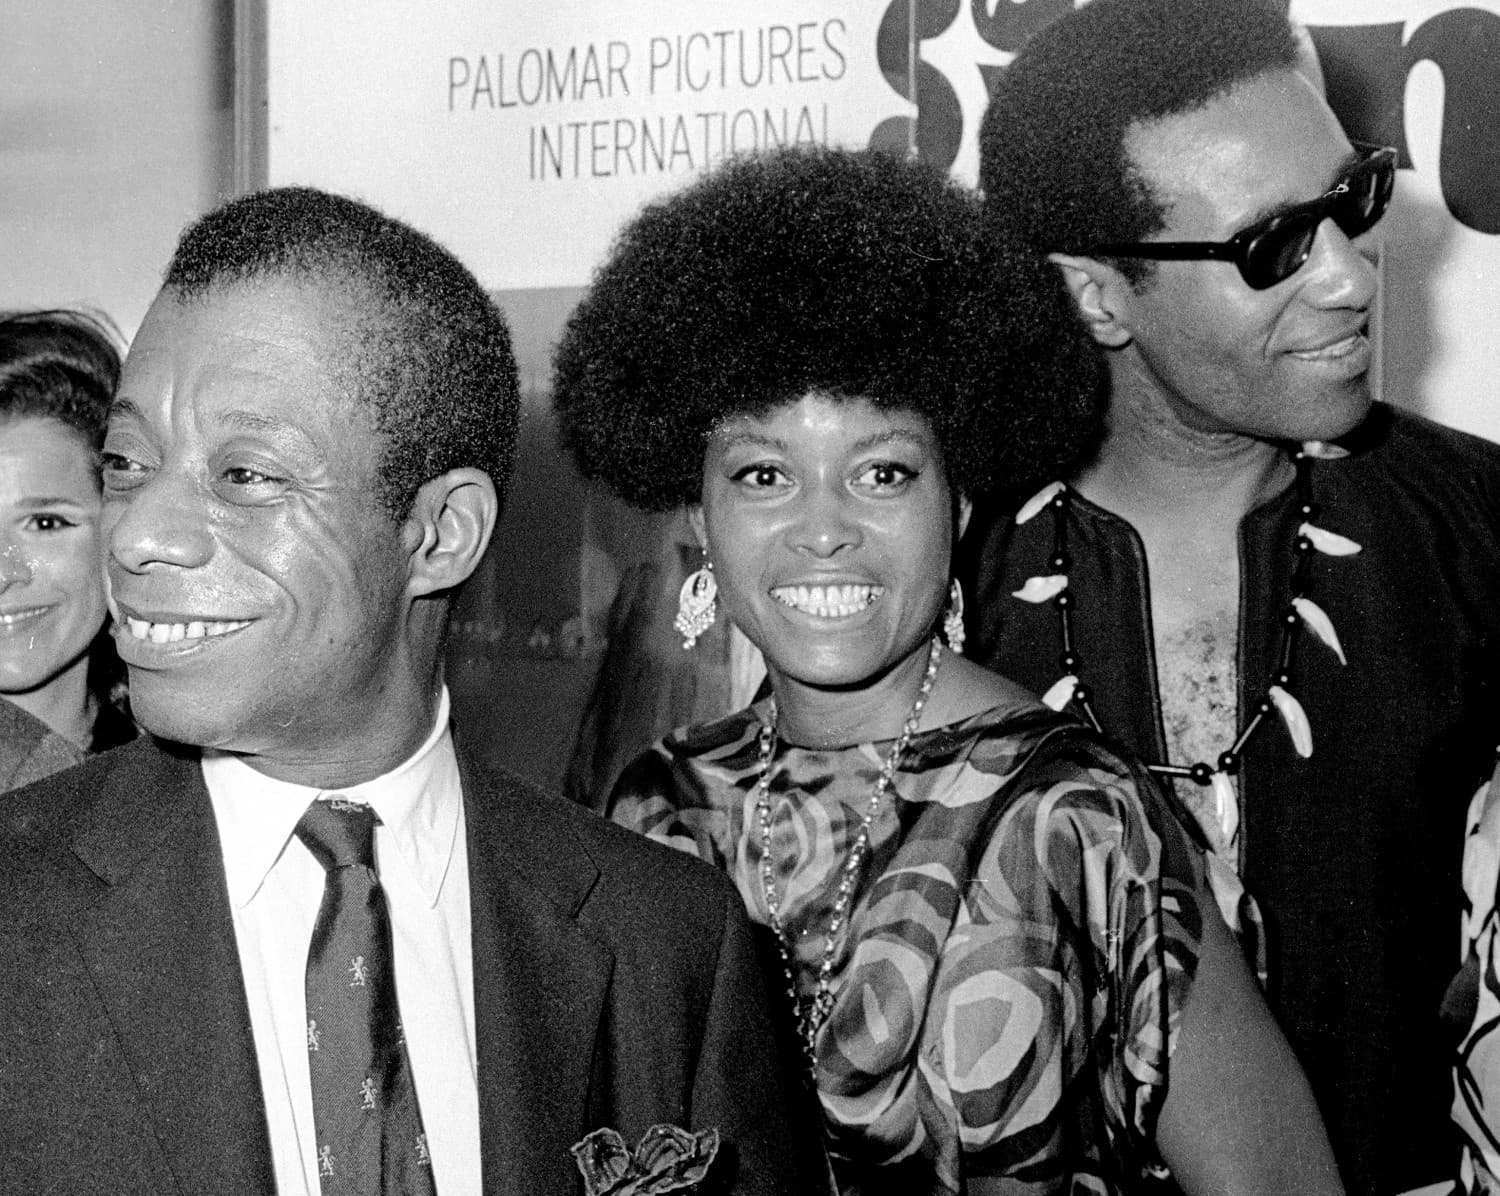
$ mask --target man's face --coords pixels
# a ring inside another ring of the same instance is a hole
[[[1196,261],[1155,262],[1156,277],[1126,297],[1124,317],[1135,351],[1116,361],[1128,385],[1143,385],[1157,394],[1175,418],[1192,429],[1280,440],[1331,439],[1356,426],[1369,407],[1367,319],[1376,291],[1375,272],[1368,261],[1331,220],[1321,223],[1308,262],[1287,279],[1263,291],[1249,288],[1232,262]],[[1250,80],[1200,109],[1137,127],[1126,140],[1133,162],[1164,204],[1167,224],[1152,241],[1222,241],[1276,210],[1325,195],[1356,158],[1330,109],[1301,74],[1279,71]]]
[[[363,760],[403,731],[409,687],[401,685],[406,574],[401,530],[378,507],[374,486],[382,449],[369,412],[335,382],[336,320],[347,324],[353,308],[347,296],[313,282],[275,278],[221,286],[186,301],[165,290],[150,308],[126,361],[104,448],[102,528],[107,578],[119,652],[129,667],[133,709],[148,730],[173,740],[243,753],[249,762],[279,776]]]

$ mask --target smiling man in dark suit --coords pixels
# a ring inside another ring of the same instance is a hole
[[[719,875],[473,763],[450,734],[441,657],[451,597],[479,562],[496,522],[515,447],[516,370],[502,316],[465,268],[429,239],[359,203],[307,189],[282,189],[226,204],[186,232],[128,357],[103,454],[106,571],[119,648],[130,669],[133,709],[152,737],[25,791],[6,808],[0,887],[0,1191],[91,1193],[573,1192],[582,1186],[571,1148],[596,1129],[617,1129],[631,1145],[658,1122],[687,1131],[658,1137],[689,1172],[717,1149],[704,1190],[765,1193],[817,1190],[776,1053],[740,901]]]

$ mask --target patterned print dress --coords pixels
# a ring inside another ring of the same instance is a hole
[[[815,1079],[839,1186],[846,1193],[1030,1194],[1131,1192],[1165,1171],[1152,1143],[1172,1050],[1198,959],[1201,861],[1149,778],[1069,717],[1031,704],[996,709],[914,736],[872,832],[871,849],[832,976],[833,1012],[818,1034]],[[755,812],[759,731],[767,706],[759,704],[721,721],[675,733],[627,768],[610,799],[615,821],[700,856],[733,876],[754,921],[770,923],[760,879],[761,839]],[[771,766],[771,849],[784,926],[795,941],[799,993],[813,993],[840,873],[890,742],[829,750],[780,745]]]

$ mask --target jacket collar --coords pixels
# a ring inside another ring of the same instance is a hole
[[[142,743],[117,752],[100,778],[99,792],[73,837],[73,852],[107,885],[71,917],[69,927],[113,1025],[166,1161],[182,1191],[272,1191],[274,1184],[254,1050],[215,824],[195,755]],[[205,1143],[232,1144],[232,1148],[205,1148]]]
[[[580,842],[565,830],[567,820],[547,811],[546,804],[563,800],[543,795],[513,778],[483,774],[460,752],[466,805],[475,961],[481,1140],[485,1192],[547,1192],[576,1190],[578,1178],[569,1148],[591,1130],[590,1097],[596,1083],[595,1058],[614,961],[611,951],[579,917],[598,879],[598,869]]]

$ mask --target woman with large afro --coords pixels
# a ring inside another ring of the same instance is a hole
[[[877,154],[805,148],[737,160],[644,212],[624,231],[556,351],[555,400],[563,437],[583,473],[650,511],[685,506],[703,549],[703,567],[684,584],[677,626],[688,647],[721,610],[764,654],[771,694],[722,720],[677,731],[625,769],[606,806],[615,821],[698,855],[734,877],[753,919],[773,932],[786,1012],[820,1102],[835,1176],[843,1193],[1133,1192],[1170,1172],[1183,1191],[1337,1192],[1337,1176],[1307,1086],[1207,894],[1201,857],[1144,771],[1078,722],[962,657],[961,590],[951,581],[952,553],[977,496],[1033,489],[1086,449],[1102,418],[1102,366],[1074,321],[1051,266],[1011,248],[1001,229],[982,235],[976,197],[919,163]]]

